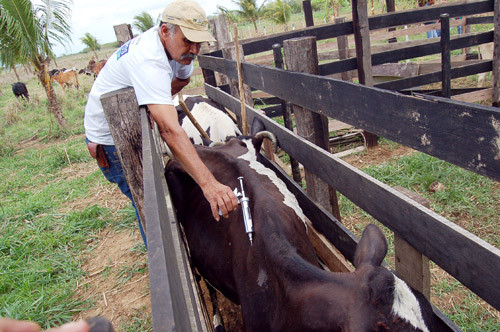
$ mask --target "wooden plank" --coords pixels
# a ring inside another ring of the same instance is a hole
[[[441,69],[442,75],[442,96],[447,98],[451,98],[451,65],[450,42],[450,18],[449,14],[441,14],[440,18],[441,24],[441,31],[442,31],[440,40],[441,46],[441,61],[442,65]]]
[[[171,205],[167,206],[167,201],[169,201],[167,185],[163,173],[163,165],[159,157],[158,148],[155,143],[148,118],[144,109],[140,111],[141,117],[142,140],[144,168],[145,219],[147,226],[148,258],[153,327],[154,332],[181,331],[208,331],[207,327],[202,324],[200,318],[202,309],[192,286],[193,278],[187,260],[184,245],[180,237],[179,226],[176,221]]]
[[[440,53],[441,51],[441,46],[439,41],[418,40],[406,43],[404,44],[409,46],[402,47],[398,43],[394,43],[373,47],[374,52],[371,57],[372,65],[379,65],[384,63],[393,62]],[[468,47],[493,41],[493,32],[490,31],[461,37],[454,37],[450,42],[450,50],[462,49]],[[324,76],[342,72],[348,70],[356,69],[356,59],[348,59],[320,65],[320,75]],[[387,51],[380,52],[381,49],[387,49]]]
[[[349,44],[347,36],[339,36],[337,39],[338,55],[337,57],[341,60],[347,59],[349,56]],[[341,79],[347,81],[352,81],[352,75],[349,71],[345,71],[341,73]],[[335,23],[341,23],[345,22],[345,18],[343,17],[341,18],[337,18],[335,19]],[[318,55],[319,59],[322,60],[320,56]]]
[[[279,104],[281,114],[283,117],[284,126],[288,129],[293,131],[293,120],[291,115],[293,108],[293,106],[285,101],[277,98],[275,98]],[[273,53],[275,66],[278,68],[283,69],[284,67],[283,57],[281,44],[274,44],[273,47]],[[302,182],[302,178],[300,170],[299,164],[292,156],[289,160],[293,178],[295,182],[300,183]],[[268,113],[266,111],[266,116]]]
[[[492,93],[492,105],[495,107],[500,107],[500,0],[494,0],[494,44],[493,57],[492,80],[493,84],[492,85],[493,92]]]
[[[137,102],[134,90],[131,88],[126,88],[101,95],[101,101],[104,111],[117,151],[126,179],[128,184],[144,230],[146,226],[144,219],[144,196],[143,185],[142,162],[142,153],[140,145],[141,139],[141,132],[140,115],[138,111],[139,106]]]
[[[366,0],[353,0],[352,5],[352,10],[354,29],[357,65],[359,82],[362,84],[369,86],[373,86],[372,66],[371,57],[370,41],[368,17]]]
[[[452,96],[451,99],[455,100],[472,103],[473,102],[481,101],[491,99],[492,97],[492,88],[486,88],[488,89],[484,89],[472,92]]]
[[[293,103],[381,136],[496,180],[500,180],[500,144],[498,140],[499,134],[500,112],[497,108],[460,102],[437,97],[428,97],[420,95],[406,96],[395,92],[367,87],[357,84],[308,74],[291,72],[268,67],[264,67],[243,63],[243,73],[245,82],[251,86]],[[235,62],[200,55],[200,63],[204,66],[223,71],[230,76],[235,76]],[[304,87],[314,87],[305,94]],[[393,128],[406,128],[397,131]]]
[[[439,5],[417,8],[409,10],[373,16],[369,19],[370,30],[380,29],[394,26],[414,24],[438,19],[441,14],[447,13],[452,17],[463,16],[467,16],[489,12],[493,12],[493,1],[489,0],[474,1],[462,0],[456,2]]]
[[[430,300],[430,289],[431,281],[429,263],[429,259],[422,254],[396,234],[394,234],[395,266],[398,275],[404,280],[413,288],[417,290]],[[430,208],[430,201],[427,199],[401,186],[396,186],[395,189],[427,208]]]
[[[307,27],[314,26],[313,15],[311,4],[311,1],[309,0],[305,0],[302,2],[305,21]]]
[[[407,78],[376,84],[375,87],[390,90],[394,90],[398,91],[415,87],[420,87],[420,86],[437,82],[441,81],[441,71],[436,71],[430,73],[417,75],[419,76]],[[492,65],[492,61],[482,61],[469,65],[451,68],[451,78],[457,78],[491,70]]]
[[[368,86],[372,87],[374,83],[372,71],[372,60],[370,44],[370,39],[368,18],[367,5],[366,0],[353,0],[352,11],[354,26],[354,33],[356,50],[356,54],[358,77],[359,83]],[[364,131],[365,142],[368,148],[372,148],[377,145],[378,137],[372,133],[367,131]]]
[[[286,65],[288,69],[293,71],[317,74],[318,70],[318,63],[316,45],[316,41],[314,37],[306,37],[302,38],[297,38],[284,41],[283,47],[285,55]],[[328,119],[326,116],[312,112],[306,108],[294,105],[293,107],[296,121],[296,127],[298,134],[318,146],[328,151],[329,147],[328,140]],[[340,221],[340,213],[336,193],[334,189],[329,187],[325,182],[318,178],[305,167],[305,176],[307,187],[307,191],[310,196],[334,215]]]
[[[307,232],[310,240],[312,244],[315,249],[317,254],[328,268],[331,272],[353,272],[355,269],[345,258],[322,234],[318,232],[309,221],[307,224]]]
[[[493,12],[493,1],[489,0],[481,0],[477,1],[459,1],[443,6],[434,6],[373,16],[369,17],[369,26],[370,30],[384,29],[389,27],[419,23],[432,20],[437,20],[440,14],[449,13],[451,17],[463,16],[467,16],[489,12]],[[249,55],[266,51],[271,50],[273,44],[282,42],[287,39],[309,36],[315,36],[318,41],[331,38],[335,38],[342,35],[353,34],[353,24],[351,20],[340,24],[328,24],[317,27],[309,27],[304,29],[291,31],[285,33],[277,34],[272,37],[266,36],[250,42],[243,44],[244,54]],[[215,51],[210,53],[211,56],[221,57],[221,51]]]
[[[467,17],[466,20],[466,25],[485,24],[493,23],[493,16],[480,16],[478,17]]]
[[[254,109],[247,107],[247,113],[250,118],[257,117],[265,124],[266,129],[274,133],[278,140],[280,147],[327,182],[354,203],[397,234],[421,253],[428,257],[495,308],[500,310],[500,250],[496,248],[441,216],[418,204],[392,188],[371,177],[340,159],[304,140]],[[240,106],[238,100],[225,93],[206,84],[207,96],[237,113]],[[352,252],[344,252],[347,247],[344,242],[342,247],[337,246],[338,239],[333,243],[347,259],[352,260]],[[318,226],[318,230],[330,239]],[[413,111],[419,107],[411,107]],[[336,89],[329,89],[330,93]],[[393,122],[391,126],[398,126]],[[454,150],[448,146],[449,151]]]

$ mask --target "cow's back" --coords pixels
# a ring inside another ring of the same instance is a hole
[[[304,256],[309,263],[317,264],[314,250],[307,237],[305,225],[292,208],[282,203],[284,198],[277,187],[266,174],[261,174],[250,166],[248,161],[239,157],[249,152],[241,141],[234,139],[224,146],[209,148],[200,146],[196,147],[201,159],[219,181],[233,189],[240,188],[238,177],[243,175],[245,194],[250,200],[254,229],[254,239],[252,247],[245,231],[241,207],[219,222],[213,219],[210,208],[200,189],[184,171],[177,162],[170,162],[166,169],[166,176],[179,220],[184,228],[193,262],[202,275],[214,286],[234,302],[241,304],[243,299],[236,294],[251,294],[252,298],[260,296],[255,294],[262,291],[261,297],[269,297],[268,290],[261,285],[272,283],[276,279],[275,272],[282,278],[282,268],[278,266],[282,260],[284,253],[288,253],[296,259]]]

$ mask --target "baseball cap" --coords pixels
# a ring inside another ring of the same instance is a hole
[[[187,0],[176,0],[169,4],[164,10],[162,14],[162,22],[165,22],[178,25],[185,36],[190,41],[199,43],[204,42],[215,41],[215,39],[208,30],[208,20],[204,11],[200,5],[193,1]]]

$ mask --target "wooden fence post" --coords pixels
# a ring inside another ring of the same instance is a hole
[[[451,98],[451,65],[450,42],[450,18],[449,14],[440,14],[441,28],[441,60],[442,82],[442,97]]]
[[[316,41],[316,37],[305,37],[286,40],[283,42],[287,69],[298,72],[315,74],[319,73]],[[294,111],[296,122],[297,133],[301,136],[323,149],[329,151],[328,130],[328,117],[318,114],[298,106],[294,104]],[[334,215],[340,221],[340,213],[337,198],[336,191],[314,174],[306,170],[305,174],[308,194]]]
[[[133,35],[132,30],[130,24],[119,24],[121,25],[117,25],[113,26],[117,39],[119,46],[123,45],[124,43],[133,38]],[[98,59],[95,60],[98,61]]]
[[[314,26],[313,16],[311,2],[310,0],[305,0],[302,2],[304,14],[306,27]]]
[[[117,151],[128,184],[144,230],[146,230],[144,207],[143,173],[142,152],[142,134],[139,108],[133,88],[126,88],[108,93],[101,96],[101,101],[104,111]]]
[[[352,5],[352,14],[354,27],[354,33],[356,49],[357,64],[359,83],[368,86],[373,87],[374,83],[373,79],[372,70],[371,54],[368,15],[367,8],[367,4],[366,0],[353,0]],[[378,136],[365,131],[363,133],[368,148],[369,147],[373,147],[377,145]]]
[[[228,43],[230,43],[230,36],[228,30],[226,19],[224,13],[215,17],[214,19],[210,20],[211,25],[213,34],[216,40],[215,45],[215,49],[221,49],[225,48]],[[217,86],[225,85],[229,83],[229,80],[226,75],[222,74],[223,73],[216,72],[215,77],[216,78]]]
[[[281,105],[284,123],[285,127],[293,132],[293,121],[291,115],[291,104],[281,99]],[[284,69],[283,57],[282,52],[282,45],[278,43],[272,46],[273,50],[274,60],[276,68]],[[290,162],[292,173],[293,180],[297,183],[301,183],[302,179],[300,172],[299,164],[294,158],[290,156]]]
[[[349,58],[349,48],[348,39],[346,35],[342,35],[342,36],[337,37],[337,41],[339,54],[339,60],[343,60]],[[341,79],[345,81],[352,81],[352,75],[351,71],[343,71],[341,74]],[[345,21],[345,17],[335,18],[335,24],[344,23]]]
[[[500,0],[494,0],[494,44],[493,55],[492,78],[492,85],[493,89],[492,94],[492,106],[496,107],[500,107]]]
[[[429,259],[414,248],[394,232],[395,265],[396,270],[399,276],[405,280],[410,286],[420,292],[430,301],[430,278]],[[395,189],[427,208],[430,208],[430,201],[427,199],[401,186],[398,186],[393,189]]]
[[[395,2],[395,0],[386,0],[386,3],[387,13],[394,12],[396,11]],[[397,43],[397,38],[395,37],[393,37],[388,40],[389,43]],[[389,33],[390,32],[392,31],[396,31],[396,27],[390,27],[392,28],[388,28]]]

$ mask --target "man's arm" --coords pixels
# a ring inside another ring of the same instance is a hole
[[[171,84],[171,92],[172,96],[179,92],[184,87],[189,84],[190,80],[190,78],[185,79],[181,79],[177,77],[175,77]]]
[[[196,182],[202,190],[211,207],[212,213],[215,219],[219,222],[218,206],[224,217],[228,218],[228,213],[236,209],[238,204],[236,197],[230,188],[218,182],[199,157],[187,135],[178,122],[177,113],[173,105],[165,105],[153,104],[148,106],[150,112],[158,126],[161,135],[163,139],[168,145],[173,154],[187,172]]]

